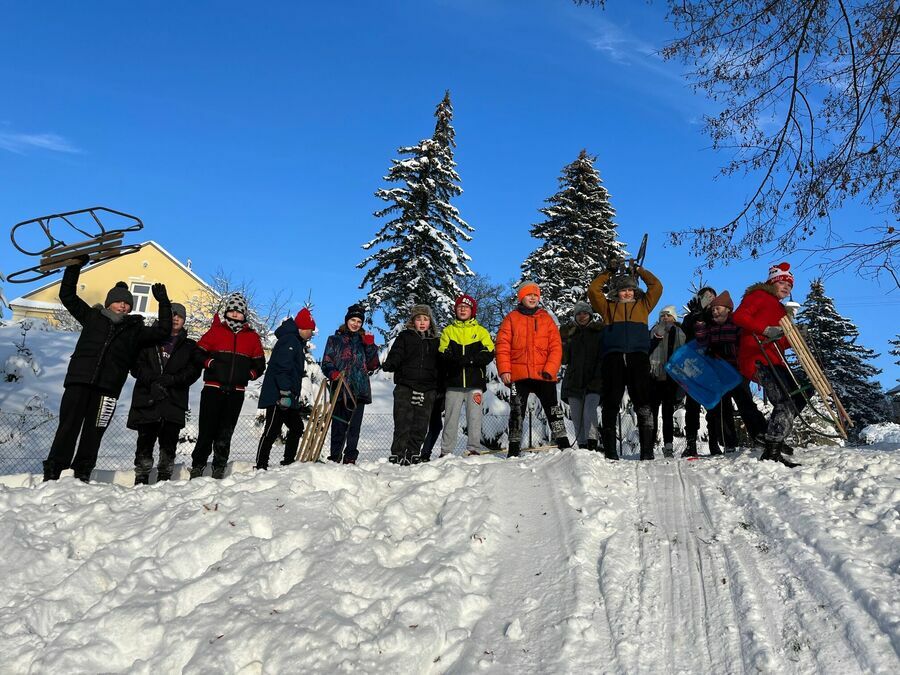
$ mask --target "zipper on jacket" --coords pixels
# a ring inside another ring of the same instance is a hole
[[[466,367],[464,364],[462,367],[462,384],[463,388],[466,388]],[[462,352],[463,358],[465,355],[465,351],[466,345],[462,345]]]
[[[233,333],[233,346],[231,364],[230,368],[229,379],[226,384],[230,385],[234,385],[234,373],[235,363],[237,352],[237,341],[238,333]]]
[[[99,357],[95,366],[95,369],[91,380],[92,384],[96,384],[100,368],[108,348],[115,336],[116,326],[110,322],[110,327],[108,330],[106,339],[100,353]]]

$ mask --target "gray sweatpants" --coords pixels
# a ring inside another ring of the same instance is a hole
[[[443,454],[450,454],[454,452],[456,446],[459,427],[459,418],[464,402],[466,409],[467,437],[467,451],[480,452],[481,444],[482,402],[483,392],[476,388],[447,388],[445,402],[445,416],[441,444]]]
[[[598,440],[598,409],[600,402],[600,393],[588,393],[584,398],[569,396],[568,402],[570,409],[570,418],[574,424],[578,445],[582,448],[586,447],[587,440]]]

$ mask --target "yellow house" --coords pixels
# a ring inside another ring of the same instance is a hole
[[[171,300],[185,305],[190,310],[190,305],[212,289],[190,269],[190,260],[184,265],[156,242],[149,241],[142,244],[138,251],[85,267],[80,276],[77,294],[90,305],[103,303],[109,290],[119,281],[126,281],[135,300],[134,312],[156,314],[158,310],[156,301],[152,298],[151,285],[158,282],[165,284]],[[29,318],[45,319],[53,323],[57,322],[56,315],[61,311],[65,311],[59,299],[61,279],[58,275],[56,280],[9,302],[14,321]]]

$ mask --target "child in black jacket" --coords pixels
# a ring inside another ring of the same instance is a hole
[[[181,303],[172,303],[172,329],[170,337],[162,343],[142,349],[131,371],[135,382],[127,426],[138,432],[135,460],[135,485],[148,483],[153,464],[153,450],[158,438],[159,444],[159,456],[157,482],[170,480],[172,474],[180,430],[185,426],[190,386],[200,377],[201,370],[196,357],[197,343],[188,337],[185,329],[186,309]]]
[[[397,336],[383,365],[385,372],[394,372],[394,436],[389,461],[403,465],[429,460],[420,451],[428,428],[431,412],[438,390],[439,346],[437,333],[433,325],[432,311],[428,305],[415,305],[411,311],[411,317],[403,331]]]
[[[82,256],[77,264],[69,265],[64,272],[60,290],[60,299],[68,311],[83,327],[70,361],[64,383],[65,390],[60,404],[59,425],[47,459],[43,462],[44,481],[57,480],[62,471],[71,466],[77,479],[88,482],[96,462],[102,437],[112,418],[122,388],[141,349],[167,339],[171,332],[171,307],[164,284],[154,284],[151,291],[159,306],[159,321],[153,326],[144,326],[143,317],[130,315],[135,302],[125,282],[119,282],[108,293],[104,305],[90,306],[76,294],[81,268],[88,262],[88,256]]]

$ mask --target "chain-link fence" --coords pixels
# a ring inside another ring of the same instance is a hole
[[[57,416],[49,410],[16,413],[0,411],[0,475],[19,473],[40,473],[57,429]],[[137,432],[126,428],[126,415],[117,415],[113,419],[103,438],[96,468],[103,470],[127,470],[133,467]],[[359,443],[360,460],[372,460],[388,456],[393,436],[393,419],[390,413],[365,412]],[[260,415],[240,415],[232,441],[230,459],[234,461],[255,462],[258,443],[263,430],[264,416]],[[508,416],[485,414],[482,421],[482,445],[490,449],[506,448]],[[542,416],[531,406],[523,421],[522,447],[538,447],[548,442],[549,434]],[[619,415],[618,435],[622,442],[623,454],[628,456],[637,452],[637,433],[633,413],[624,411]],[[197,421],[190,416],[180,436],[176,462],[188,465],[197,435]],[[461,419],[457,444],[451,453],[459,455],[464,453],[466,438],[465,420]],[[271,454],[273,464],[283,456],[283,449],[277,443]],[[570,440],[575,438],[574,429],[570,421],[566,420]],[[676,438],[676,452],[683,448],[684,438]],[[323,454],[327,455],[330,439],[326,437]],[[442,448],[438,439],[434,455]]]

